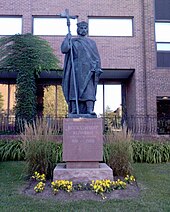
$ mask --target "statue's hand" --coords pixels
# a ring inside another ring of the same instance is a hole
[[[66,39],[71,40],[72,36],[69,32],[66,36]]]
[[[97,76],[100,76],[103,71],[99,68],[98,68],[94,70],[96,71],[95,72]]]
[[[102,71],[99,67],[98,69],[95,69],[95,81],[98,82],[99,80],[100,74],[101,76]]]
[[[69,33],[68,33],[65,38],[61,46],[61,50],[63,54],[64,54],[68,53],[71,47],[70,42],[71,38],[71,34]]]

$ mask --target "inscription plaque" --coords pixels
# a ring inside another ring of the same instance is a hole
[[[102,119],[98,118],[96,119],[90,118],[92,119],[76,118],[69,118],[63,120],[63,160],[67,162],[98,162],[103,160],[103,138],[102,131],[103,133],[102,124]]]

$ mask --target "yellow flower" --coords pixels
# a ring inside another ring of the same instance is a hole
[[[135,180],[134,176],[130,176],[130,181],[135,181]]]
[[[35,192],[38,192],[36,193],[41,192],[43,191],[45,187],[45,183],[41,182],[39,182],[34,188]]]

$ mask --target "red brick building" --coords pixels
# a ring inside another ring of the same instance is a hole
[[[161,134],[170,134],[170,39],[170,19],[170,0],[109,0],[105,1],[101,0],[49,0],[1,0],[0,5],[0,25],[4,22],[5,18],[18,18],[19,22],[19,33],[29,33],[38,34],[43,38],[49,41],[56,54],[63,64],[63,56],[60,50],[60,46],[65,34],[60,27],[60,21],[55,23],[55,19],[60,19],[59,14],[68,8],[71,15],[76,15],[78,22],[83,20],[89,22],[89,36],[93,38],[96,42],[101,56],[103,74],[100,81],[101,84],[115,84],[120,83],[122,86],[122,97],[123,119],[133,128],[138,132],[145,133],[150,132]],[[51,28],[45,28],[46,23],[44,19],[48,19]],[[5,35],[5,30],[2,25],[0,31],[0,35]],[[56,78],[56,83],[60,84],[62,79]],[[44,28],[39,29],[40,23]],[[56,27],[56,32],[51,31]],[[1,81],[5,80],[2,76]]]

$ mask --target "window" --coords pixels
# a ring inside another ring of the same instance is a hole
[[[62,35],[62,36],[67,34],[68,32],[67,24],[67,20],[64,18],[46,17],[34,17],[33,20],[33,34],[36,35]],[[77,19],[70,19],[70,24],[71,34],[73,35],[77,35]]]
[[[170,1],[168,0],[155,0],[155,16],[156,20],[170,20],[170,11],[169,13],[170,9]]]
[[[170,134],[170,96],[158,96],[157,99],[157,128],[158,134]]]
[[[99,84],[97,85],[97,89],[96,100],[94,110],[98,116],[106,112],[107,108],[108,108],[112,111],[114,111],[118,109],[120,107],[121,103],[121,85],[107,84]]]
[[[156,22],[155,25],[156,42],[157,44],[157,51],[170,51],[170,35],[169,37],[170,33],[170,22]]]
[[[98,117],[103,117],[103,128],[105,131],[112,130],[118,130],[121,128],[122,112],[121,99],[122,101],[121,89],[121,85],[119,84],[107,84],[103,83],[102,85],[100,84],[97,85],[97,89],[96,100],[94,110]]]
[[[12,84],[7,84],[9,85],[4,84],[0,84],[0,97],[1,95],[0,102],[0,114],[9,115],[14,115],[15,101],[15,95],[16,89],[16,85]]]
[[[89,18],[89,35],[92,36],[133,36],[132,18]]]
[[[22,32],[22,18],[20,17],[0,17],[0,35],[8,35],[21,34]]]

